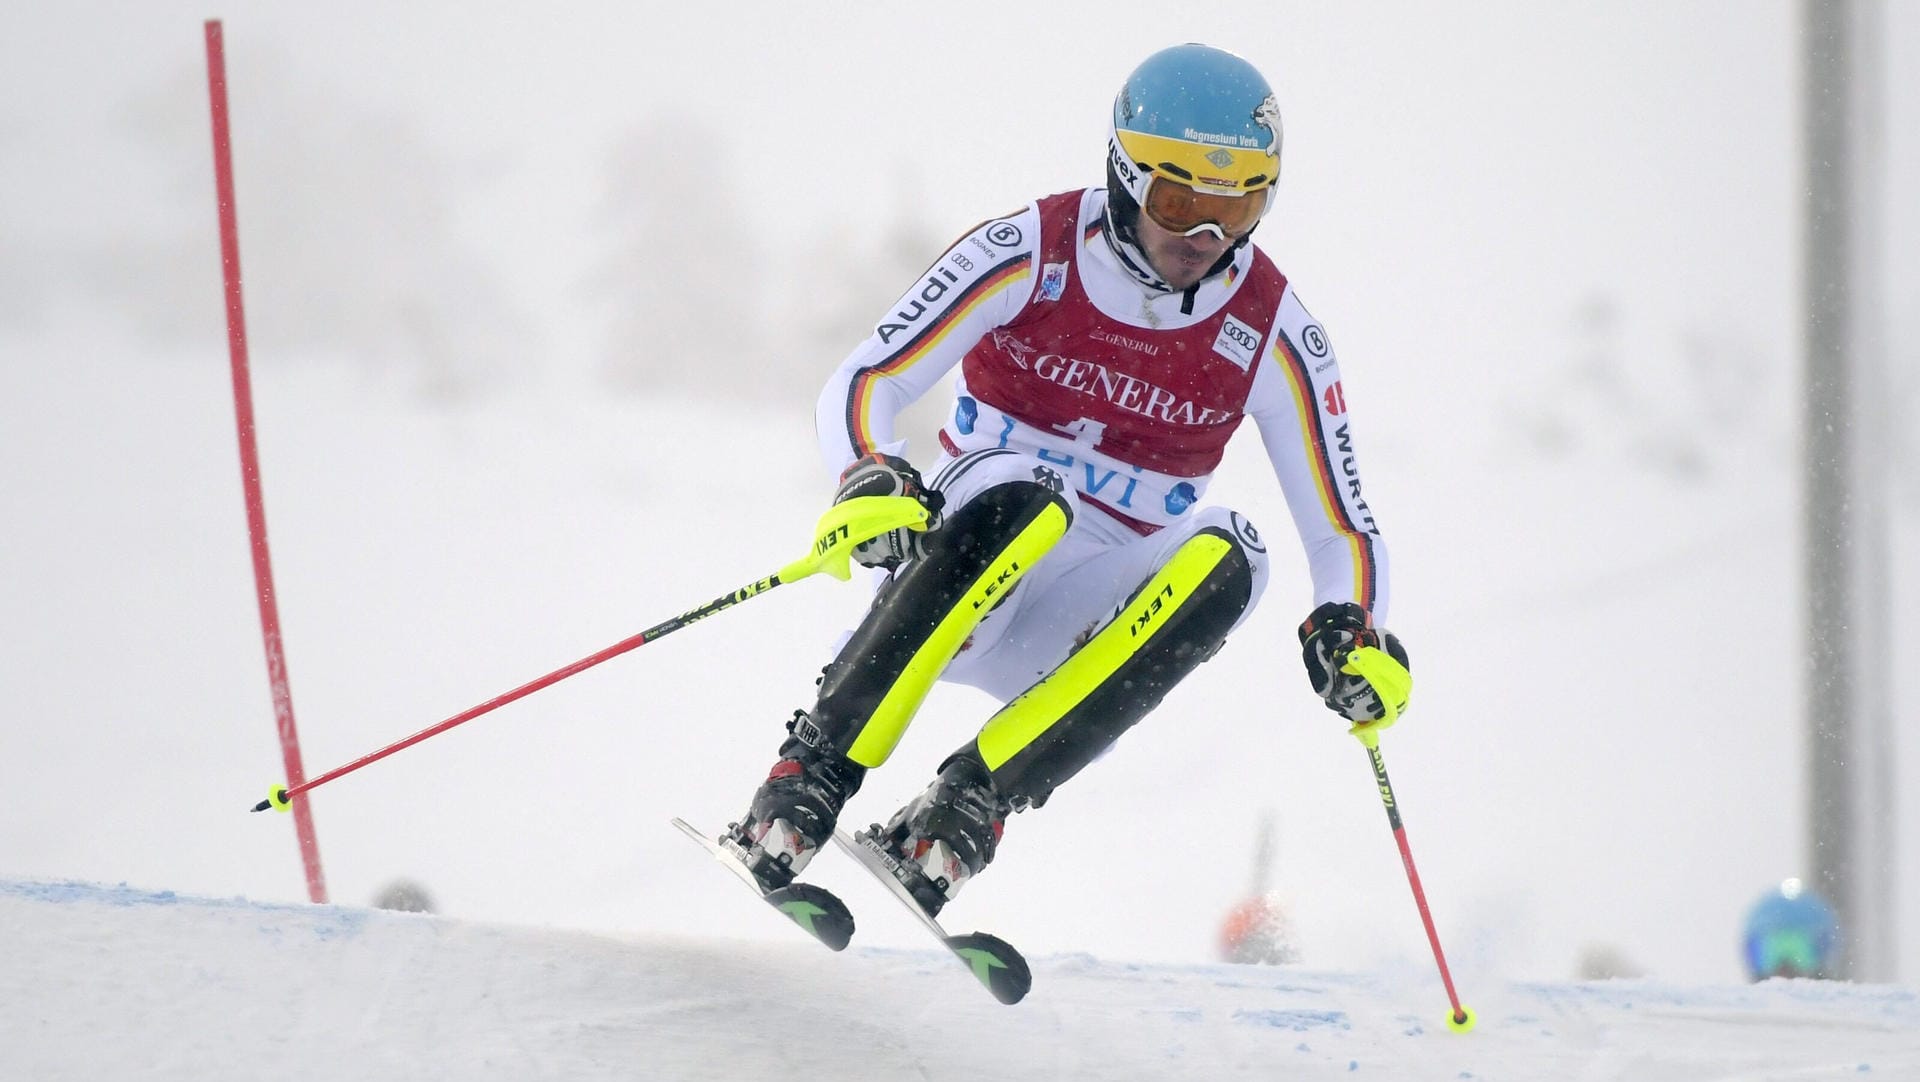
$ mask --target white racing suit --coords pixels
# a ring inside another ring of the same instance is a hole
[[[1006,705],[959,754],[979,759],[1014,806],[1038,803],[1149,711],[1250,613],[1268,576],[1268,554],[1260,533],[1237,512],[1202,502],[1231,434],[1250,416],[1258,428],[1304,549],[1317,604],[1353,601],[1382,623],[1387,599],[1386,551],[1361,491],[1339,370],[1330,343],[1271,260],[1250,242],[1233,251],[1230,265],[1185,292],[1144,285],[1108,241],[1104,187],[1044,197],[1017,214],[980,224],[942,254],[833,374],[818,403],[817,425],[822,454],[835,473],[864,454],[900,452],[894,417],[956,368],[954,407],[939,435],[942,455],[923,472],[948,501],[927,556],[898,570],[827,670],[806,741],[873,768],[889,755],[935,678],[981,687]]]

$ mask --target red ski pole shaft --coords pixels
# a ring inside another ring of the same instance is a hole
[[[252,810],[258,812],[273,808],[285,809],[291,798],[351,773],[434,736],[682,628],[698,620],[764,593],[785,583],[777,573],[722,596],[486,701],[400,740],[299,784],[273,787],[268,798],[255,805]]]
[[[1403,863],[1405,871],[1451,1007],[1447,1021],[1450,1029],[1463,1032],[1472,1029],[1476,1020],[1473,1012],[1462,1005],[1455,989],[1414,861],[1381,750],[1378,745],[1378,734],[1370,731],[1355,732],[1366,748],[1372,765],[1379,794],[1386,811]]]
[[[823,572],[846,581],[855,547],[896,528],[926,529],[929,513],[917,499],[904,496],[868,496],[844,501],[833,506],[817,523],[814,544],[809,554],[783,566],[775,573],[683,613],[360,758],[308,780],[270,787],[268,798],[254,806],[252,811],[290,810],[290,799],[601,663],[783,585]]]

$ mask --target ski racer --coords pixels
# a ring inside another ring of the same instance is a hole
[[[1235,510],[1205,502],[1210,478],[1243,419],[1255,421],[1305,551],[1315,606],[1298,631],[1310,683],[1327,707],[1357,726],[1391,723],[1410,686],[1405,649],[1381,627],[1388,599],[1387,554],[1359,483],[1339,369],[1327,335],[1251,235],[1272,205],[1281,162],[1281,119],[1269,83],[1242,57],[1189,43],[1153,53],[1131,73],[1115,98],[1104,185],[1047,196],[964,234],[901,297],[829,379],[816,407],[820,449],[839,480],[835,501],[872,494],[915,496],[935,514],[924,533],[903,528],[860,547],[855,560],[887,572],[867,612],[825,668],[812,709],[795,712],[773,768],[729,833],[764,888],[787,886],[826,840],[868,771],[884,764],[936,679],[978,687],[1004,705],[940,764],[931,785],[883,825],[877,839],[901,865],[896,875],[931,916],[994,858],[1009,813],[1039,807],[1218,649],[1259,600],[1270,569],[1264,537]],[[954,406],[938,435],[941,454],[921,473],[893,435],[895,415],[956,369]],[[1345,663],[1361,645],[1393,660],[1380,689]]]

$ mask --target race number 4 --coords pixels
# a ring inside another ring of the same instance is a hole
[[[1053,426],[1056,430],[1070,435],[1075,444],[1091,448],[1098,446],[1104,434],[1105,424],[1088,418],[1082,418],[1070,423]]]

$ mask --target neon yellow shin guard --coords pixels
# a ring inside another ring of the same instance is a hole
[[[824,676],[812,720],[820,730],[819,743],[866,767],[877,767],[890,755],[930,688],[983,618],[1064,535],[1070,521],[1064,500],[1044,487],[1033,483],[1010,483],[988,489],[951,516],[931,542],[928,555],[908,565],[881,595]]]
[[[1208,528],[1183,544],[1111,622],[1051,673],[992,717],[974,742],[981,759],[991,771],[1001,796],[1037,804],[1160,703],[1168,691],[1217,649],[1251,600],[1252,576],[1246,556],[1226,532]]]

